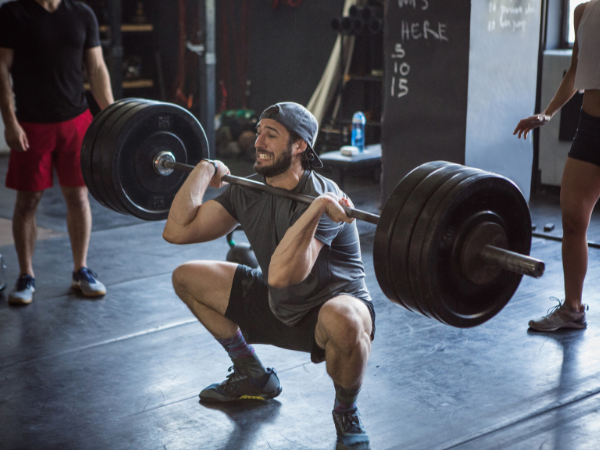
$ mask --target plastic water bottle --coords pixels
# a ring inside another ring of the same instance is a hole
[[[366,119],[363,113],[359,111],[353,114],[352,122],[351,145],[357,147],[362,154],[364,149],[365,137],[365,129]]]

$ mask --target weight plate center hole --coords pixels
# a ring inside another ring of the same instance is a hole
[[[175,157],[172,152],[168,151],[160,151],[156,156],[153,161],[154,169],[159,175],[166,176],[170,175],[174,169],[170,168],[166,168],[164,165],[165,162],[175,162]]]
[[[477,225],[469,234],[465,240],[461,256],[461,269],[466,278],[479,285],[485,285],[493,281],[502,271],[500,267],[494,264],[488,263],[481,258],[481,251],[486,245],[490,245],[501,248],[506,248],[508,243],[506,234],[504,230],[499,224],[492,222],[484,222]]]

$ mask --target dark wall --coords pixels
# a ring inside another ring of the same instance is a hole
[[[178,2],[171,0],[169,1],[159,1],[155,4],[157,16],[161,19],[156,22],[156,35],[158,47],[161,55],[163,71],[165,78],[165,90],[171,95],[171,89],[177,70],[177,60],[179,36],[179,17]]]
[[[276,102],[289,100],[304,104],[308,102],[322,75],[332,50],[337,34],[331,28],[331,19],[342,14],[343,0],[304,0],[296,7],[291,7],[281,0],[276,8],[272,7],[273,1],[267,0],[216,0],[217,80],[217,112],[221,107],[222,93],[219,81],[224,80],[228,94],[227,109],[243,108],[245,98],[247,107],[259,111]],[[154,1],[160,19],[157,34],[162,57],[168,93],[177,75],[177,62],[179,23],[178,1]],[[196,79],[196,66],[189,56],[186,65],[186,76]],[[189,16],[195,15],[197,10],[197,0],[187,0]],[[244,78],[251,82],[246,93]],[[193,17],[187,17],[188,23],[193,22]]]
[[[331,28],[331,18],[341,15],[344,0],[303,0],[297,8],[288,7],[280,0],[278,8],[272,8],[270,1],[251,0],[252,7],[249,15],[248,78],[251,82],[248,107],[260,111],[272,104],[281,101],[294,101],[306,105],[320,80],[332,50],[337,34]],[[222,0],[217,11],[217,34],[221,26]],[[234,0],[235,5],[241,5],[242,0]],[[233,51],[231,58],[241,57]],[[230,108],[240,106],[231,103]],[[220,67],[222,60],[216,63]]]
[[[548,0],[548,6],[546,30],[546,49],[559,49],[562,43],[562,37],[564,18],[563,9],[564,7],[563,0]]]

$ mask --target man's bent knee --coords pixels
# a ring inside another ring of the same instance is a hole
[[[237,265],[230,263],[211,261],[192,261],[183,264],[175,269],[172,276],[173,285],[176,293],[183,301],[187,303],[191,301],[198,302],[224,315],[227,307],[233,279]]]
[[[177,267],[172,274],[172,282],[175,290],[178,295],[182,294],[193,289],[193,281],[199,278],[203,279],[204,265],[202,262],[190,261],[192,262],[187,262]]]
[[[317,326],[317,343],[320,345],[325,344],[330,340],[337,348],[350,350],[360,344],[366,337],[370,342],[370,337],[372,330],[372,320],[368,307],[361,301],[353,297],[347,296],[339,296],[325,303],[320,311]]]
[[[184,265],[179,266],[173,271],[172,276],[172,283],[175,290],[178,295],[180,291],[184,290],[186,281],[189,275],[186,276],[187,269],[186,271],[186,264],[182,264]]]

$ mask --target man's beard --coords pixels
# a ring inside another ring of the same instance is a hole
[[[278,157],[275,160],[272,165],[266,166],[258,166],[258,154],[257,157],[257,161],[254,166],[255,171],[259,174],[267,178],[271,178],[279,175],[284,173],[291,167],[292,161],[292,154],[293,152],[292,145],[289,145],[283,153]],[[272,155],[274,153],[269,152],[264,152]]]

